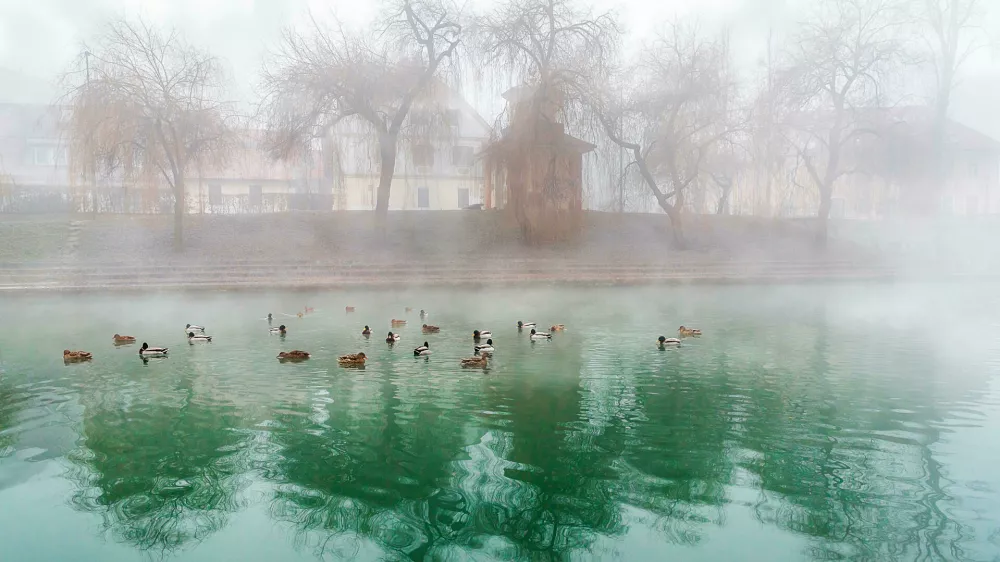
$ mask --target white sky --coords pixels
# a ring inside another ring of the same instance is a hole
[[[248,96],[263,57],[284,26],[302,23],[309,11],[321,15],[333,10],[345,21],[362,23],[372,17],[378,5],[376,0],[0,0],[0,68],[32,77],[42,84],[52,84],[56,77],[81,50],[81,45],[109,17],[141,14],[152,22],[177,27],[193,42],[212,51],[227,60],[240,92]],[[778,34],[789,27],[808,0],[593,0],[596,9],[617,9],[625,24],[633,47],[656,31],[659,25],[677,15],[698,17],[705,26],[728,26],[733,32],[735,50],[741,64],[752,65],[756,61],[768,29],[773,27]],[[1000,139],[1000,105],[994,93],[1000,89],[1000,49],[980,51],[967,67],[962,88],[954,97],[953,116]],[[987,0],[997,5],[985,25],[1000,46],[1000,0]],[[467,0],[470,7],[487,5],[493,0]],[[12,84],[0,84],[0,98],[11,88]]]

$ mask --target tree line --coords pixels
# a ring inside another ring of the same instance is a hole
[[[621,159],[618,182],[651,197],[669,217],[676,244],[684,244],[684,215],[711,190],[719,214],[726,212],[736,175],[751,168],[767,190],[791,166],[792,180],[817,193],[817,241],[824,245],[835,190],[842,177],[859,172],[879,173],[882,163],[866,162],[863,152],[880,133],[875,113],[908,100],[907,86],[922,80],[932,82],[930,171],[917,193],[931,198],[944,180],[946,123],[952,94],[968,56],[989,39],[978,25],[987,7],[985,0],[816,0],[780,42],[768,36],[766,58],[756,74],[736,67],[729,30],[707,29],[691,18],[667,21],[634,52],[623,49],[626,33],[616,13],[595,11],[585,0],[503,0],[484,12],[472,12],[452,0],[385,0],[376,19],[363,29],[312,18],[305,28],[287,28],[262,64],[256,108],[249,116],[232,99],[220,58],[188,42],[180,33],[127,18],[109,22],[64,78],[72,173],[93,180],[110,177],[135,182],[164,182],[175,198],[175,244],[182,247],[184,202],[189,177],[203,166],[225,166],[252,127],[264,131],[264,148],[275,160],[300,157],[340,126],[357,131],[374,146],[379,172],[375,216],[385,219],[397,157],[407,138],[430,135],[447,113],[432,111],[443,89],[528,86],[532,94],[530,119],[559,119],[568,132],[600,146],[613,147]],[[508,127],[513,116],[498,116],[494,136]],[[416,108],[430,108],[431,119],[411,120]]]

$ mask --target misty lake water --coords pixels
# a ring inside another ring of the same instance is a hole
[[[853,285],[393,291],[304,293],[187,293],[0,297],[0,552],[7,561],[99,560],[258,561],[303,560],[996,560],[1000,553],[1000,298],[992,285]],[[492,329],[497,350],[489,370],[462,370],[457,361],[471,355],[473,329]],[[115,331],[172,349],[168,359],[142,363],[136,346],[112,346]],[[515,329],[517,319],[568,326],[550,342],[533,342]],[[705,330],[679,349],[657,350],[656,336],[673,336],[680,323]],[[215,342],[190,347],[181,331],[186,322],[204,324]],[[365,370],[339,369],[336,355],[362,351],[370,357]],[[423,336],[416,313],[404,314],[404,307],[426,308],[442,333]],[[383,343],[391,317],[410,320],[394,349]],[[313,352],[308,362],[280,365],[275,354],[292,348]],[[64,366],[63,348],[90,350],[91,363]],[[266,313],[290,329],[286,339],[268,335]],[[415,359],[411,349],[426,339],[435,353]],[[302,319],[290,315],[306,306],[316,310]],[[376,332],[368,341],[359,334],[366,323]]]

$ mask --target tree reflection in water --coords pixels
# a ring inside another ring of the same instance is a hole
[[[246,485],[245,439],[235,429],[241,426],[240,418],[232,406],[200,400],[191,388],[191,380],[185,379],[173,390],[157,393],[144,389],[135,393],[109,390],[102,398],[86,400],[83,424],[84,444],[70,458],[76,468],[69,473],[79,489],[71,500],[75,508],[100,515],[105,529],[115,540],[127,543],[142,551],[164,555],[203,540],[224,527],[230,515],[240,509],[239,493]],[[141,396],[149,391],[154,397]]]

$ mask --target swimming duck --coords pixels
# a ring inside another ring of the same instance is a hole
[[[286,352],[280,352],[277,357],[281,362],[288,361],[301,361],[306,360],[310,358],[310,354],[307,352],[299,350],[293,350]]]
[[[307,306],[305,306],[304,309],[304,313],[309,314],[309,313],[313,313],[315,310],[314,308]]]
[[[391,319],[391,324],[393,327],[400,326],[405,326],[406,324],[406,320]]]
[[[550,327],[550,332],[558,332],[565,331],[565,325],[561,324],[557,324]]]
[[[113,339],[114,343],[118,344],[129,343],[134,343],[136,340],[136,338],[132,336],[123,336],[118,334],[114,334]]]
[[[461,360],[461,366],[464,368],[485,368],[488,363],[488,355],[482,355],[478,357],[469,358]]]
[[[355,311],[355,307],[353,306],[346,306],[345,309],[345,313],[354,313]]]
[[[405,313],[410,313],[414,310],[413,309],[412,307],[405,307]]]
[[[532,340],[536,340],[551,339],[551,334],[547,333],[538,332],[533,328],[530,336]]]
[[[476,354],[482,354],[484,353],[491,354],[495,351],[492,339],[488,339],[486,344],[481,344],[475,345],[474,349]]]
[[[701,336],[703,332],[699,329],[687,328],[683,325],[679,327],[678,332],[680,336],[685,337]]]
[[[189,343],[208,342],[212,342],[212,337],[204,334],[196,334],[193,332],[189,332],[188,337]]]
[[[187,324],[185,329],[185,333],[191,332],[202,333],[204,332],[205,328],[201,326],[189,324]]]
[[[298,312],[297,315],[297,317],[301,319],[302,317],[303,319],[303,314],[302,312]]]
[[[284,336],[287,332],[286,330],[286,326],[283,324],[276,328],[273,327],[268,330],[272,334],[279,334]]]
[[[487,338],[488,339],[492,337],[492,332],[488,330],[481,331],[476,329],[473,333],[474,341],[478,341],[483,338]]]
[[[366,356],[362,351],[361,353],[344,355],[338,358],[338,363],[342,366],[364,366],[366,361]]]
[[[268,313],[267,318],[268,323],[271,324],[273,319],[273,317],[271,313]]]
[[[660,347],[673,346],[681,346],[681,340],[676,338],[667,338],[664,336],[660,336],[658,339],[658,343]]]
[[[431,354],[431,350],[429,348],[429,343],[424,341],[424,344],[414,349],[414,356],[427,356]]]
[[[440,327],[426,324],[423,324],[422,329],[424,333],[436,333],[440,332]]]
[[[66,349],[63,354],[64,362],[72,363],[73,362],[79,362],[88,361],[92,359],[92,354],[88,352],[82,351],[73,351]]]
[[[369,326],[367,324],[362,332],[363,337],[364,336],[367,337],[371,335],[371,330]]]
[[[168,348],[156,347],[151,347],[146,343],[144,342],[141,347],[139,351],[140,356],[147,357],[162,357],[167,355]]]
[[[394,333],[390,331],[386,339],[386,343],[393,344],[401,339],[399,334],[394,334]]]
[[[424,310],[422,308],[420,311],[420,316],[421,320],[430,315]]]
[[[526,322],[518,321],[517,326],[519,330],[526,329],[531,329],[536,327],[536,323],[534,322]]]

